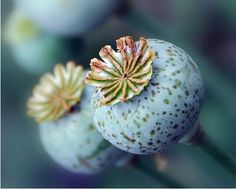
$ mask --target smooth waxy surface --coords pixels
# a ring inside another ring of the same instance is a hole
[[[85,0],[49,0],[45,1],[39,0],[15,0],[16,5],[26,12],[29,17],[36,23],[45,30],[58,35],[75,36],[79,36],[88,32],[101,24],[112,12],[119,4],[119,0],[112,0],[114,1],[106,0]]]
[[[37,26],[29,19],[27,17],[23,12],[17,9],[14,9],[11,13],[7,21],[5,28],[5,36],[4,36],[7,42],[12,45],[16,45],[17,44],[35,37],[35,36],[39,35],[40,32]]]
[[[13,56],[19,66],[24,70],[32,74],[40,75],[52,69],[55,64],[59,61],[67,60],[73,56],[72,45],[70,41],[60,38],[59,37],[46,32],[38,27],[32,20],[28,18],[26,14],[17,8],[15,8],[9,14],[9,16],[6,21],[6,25],[4,27],[4,39],[10,47]]]

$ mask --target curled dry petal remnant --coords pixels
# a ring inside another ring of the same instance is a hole
[[[91,67],[91,71],[87,73],[86,83],[99,87],[102,96],[101,103],[103,105],[111,105],[115,104],[119,102],[124,102],[136,95],[140,93],[148,83],[151,78],[152,74],[152,64],[155,57],[154,51],[149,48],[145,39],[141,37],[139,42],[135,43],[131,37],[127,36],[121,38],[116,41],[117,47],[117,53],[111,47],[107,45],[100,50],[99,54],[103,61],[93,58],[90,63]]]
[[[60,64],[56,65],[54,70],[54,74],[48,73],[42,76],[38,85],[34,88],[32,97],[30,97],[27,104],[28,108],[28,115],[35,118],[37,122],[55,120],[61,117],[64,113],[69,112],[72,106],[80,101],[81,96],[83,88],[83,84],[82,73],[83,71],[81,66],[76,66],[74,62],[68,62],[66,67]]]

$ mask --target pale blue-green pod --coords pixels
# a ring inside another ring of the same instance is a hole
[[[46,151],[54,161],[66,169],[73,172],[83,174],[95,174],[103,171],[107,168],[114,165],[128,155],[126,152],[120,150],[104,139],[100,133],[98,132],[93,123],[91,111],[89,103],[89,99],[91,90],[88,89],[92,87],[85,87],[81,101],[77,112],[65,115],[60,120],[54,121],[42,122],[39,127],[41,141]],[[126,163],[130,162],[127,159]]]
[[[72,57],[73,56],[72,43],[66,40],[45,32],[38,28],[21,10],[16,9],[11,12],[6,23],[5,30],[5,39],[9,46],[15,59],[17,64],[24,70],[30,73],[35,74],[41,74],[47,71],[52,69],[54,64],[58,62],[62,62]]]
[[[171,43],[156,39],[147,39],[146,41],[149,48],[155,52],[155,58],[152,64],[152,75],[147,85],[141,93],[125,101],[123,99],[117,100],[120,102],[110,105],[105,105],[100,102],[103,97],[100,89],[106,87],[97,87],[92,96],[91,103],[93,108],[95,125],[102,135],[106,139],[114,145],[125,151],[136,154],[144,154],[157,153],[165,150],[178,142],[183,136],[187,134],[197,121],[201,110],[204,98],[204,84],[199,69],[196,64],[192,59],[185,51]],[[112,55],[117,56],[116,60],[121,64],[121,60],[117,54]],[[129,55],[130,50],[129,47],[124,47]],[[122,82],[129,73],[121,77]],[[116,95],[112,100],[113,102],[120,95]],[[99,69],[96,69],[98,74],[101,73]],[[136,79],[135,85],[139,84]],[[103,64],[100,68],[105,68]],[[107,60],[103,59],[109,65]],[[136,44],[141,43],[136,41]]]
[[[93,123],[93,117],[91,107],[89,103],[92,88],[88,86],[84,86],[84,74],[82,67],[72,62],[68,62],[65,66],[61,64],[57,64],[54,68],[53,73],[47,73],[43,75],[33,90],[32,95],[28,100],[27,104],[28,110],[28,115],[34,118],[39,124],[40,138],[44,148],[50,157],[57,163],[64,168],[72,172],[83,174],[93,174],[101,172],[110,166],[114,166],[130,155],[114,146],[102,137],[102,136],[97,130]],[[126,164],[130,161],[126,159]]]
[[[55,34],[69,36],[79,36],[86,33],[95,28],[108,18],[114,10],[119,4],[119,0],[85,0],[49,0],[45,1],[39,0],[15,0],[16,5],[23,9],[32,20],[36,22],[39,26],[48,31]]]

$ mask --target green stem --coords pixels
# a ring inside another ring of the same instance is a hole
[[[153,169],[149,167],[141,161],[139,160],[138,162],[134,167],[141,172],[145,174],[155,180],[157,180],[164,185],[169,188],[184,188],[185,186],[169,176],[162,172],[155,169]]]
[[[206,135],[205,135],[194,145],[197,145],[198,146],[210,156],[221,165],[235,176],[236,176],[236,160],[232,158],[228,155],[222,150]]]

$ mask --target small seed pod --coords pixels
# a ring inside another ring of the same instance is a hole
[[[114,1],[106,0],[85,0],[49,0],[45,1],[39,0],[15,0],[17,6],[18,6],[27,13],[27,15],[41,27],[46,30],[52,33],[65,36],[79,36],[86,33],[100,25],[104,20],[106,20],[113,11],[119,4],[119,0],[112,0]]]
[[[93,123],[89,101],[91,94],[91,87],[84,86],[82,67],[76,65],[72,62],[68,62],[66,68],[62,65],[55,65],[54,74],[46,74],[41,78],[40,82],[33,91],[33,95],[28,99],[28,115],[35,118],[39,125],[40,138],[47,153],[60,165],[70,171],[83,174],[92,174],[100,172],[110,166],[114,165],[129,154],[118,149],[105,140],[93,125]]]
[[[7,43],[10,47],[17,64],[24,70],[30,73],[39,75],[45,72],[50,69],[52,69],[55,62],[66,60],[67,58],[72,56],[72,47],[71,43],[63,39],[61,39],[45,32],[38,28],[21,10],[16,9],[10,14],[6,23],[4,36]]]
[[[193,127],[197,120],[203,103],[204,95],[204,91],[203,82],[198,67],[189,55],[183,50],[171,43],[156,39],[147,39],[141,38],[135,43],[131,37],[127,36],[117,40],[117,53],[109,45],[102,48],[99,54],[103,61],[96,59],[91,59],[91,71],[88,72],[86,80],[87,83],[97,87],[94,92],[91,101],[94,114],[94,122],[98,130],[102,133],[103,137],[119,148],[128,152],[136,154],[147,154],[160,152],[165,150],[172,145],[176,143]]]

